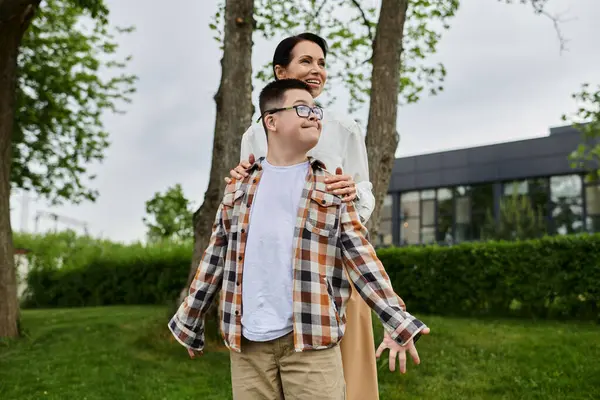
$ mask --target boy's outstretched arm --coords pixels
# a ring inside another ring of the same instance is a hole
[[[222,216],[223,205],[221,203],[217,213],[208,247],[204,253],[194,278],[190,286],[189,293],[169,323],[169,328],[176,339],[183,345],[188,348],[188,352],[193,358],[194,350],[201,352],[204,346],[204,316],[212,302],[215,295],[221,287],[223,274],[223,267],[227,246],[227,238]]]
[[[394,292],[389,278],[381,262],[378,258],[373,247],[366,238],[367,230],[361,223],[353,203],[342,204],[340,219],[340,241],[344,263],[347,268],[350,278],[361,296],[370,307],[379,317],[392,340],[403,346],[412,343],[413,338],[422,331],[429,332],[424,323],[405,311],[404,301]]]

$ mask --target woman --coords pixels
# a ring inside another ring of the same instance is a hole
[[[374,205],[374,198],[369,178],[367,154],[363,136],[357,123],[349,117],[337,115],[326,109],[324,115],[322,132],[318,145],[308,154],[323,162],[330,171],[336,171],[336,175],[330,178],[328,190],[343,197],[344,201],[353,201],[364,224],[370,218]],[[376,359],[370,309],[354,289],[346,311],[346,332],[340,344],[347,390],[347,399],[352,400],[378,400],[378,393]],[[289,37],[280,42],[275,51],[273,59],[273,71],[276,79],[293,78],[306,82],[311,88],[311,94],[315,98],[321,94],[327,79],[325,60],[327,52],[326,40],[309,32],[295,36]],[[254,160],[254,156],[259,157],[266,156],[267,148],[266,135],[261,124],[255,123],[243,134],[241,148],[241,162],[231,173],[232,178],[241,179],[247,175],[246,170]],[[385,340],[378,352],[393,345],[391,341]],[[390,360],[390,370],[395,368],[395,356],[393,368]]]

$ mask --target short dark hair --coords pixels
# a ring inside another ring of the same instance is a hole
[[[328,48],[326,40],[315,34],[308,32],[297,35],[288,37],[282,40],[278,45],[274,53],[272,64],[272,68],[276,80],[277,78],[275,71],[275,66],[279,65],[286,68],[290,63],[292,59],[291,55],[294,48],[297,44],[303,41],[309,41],[318,45],[322,50],[326,59]]]
[[[285,94],[289,90],[298,89],[307,91],[310,95],[310,88],[308,84],[298,79],[282,79],[273,81],[266,85],[262,90],[259,96],[259,105],[261,116],[269,109],[281,107]]]
[[[310,88],[308,84],[303,81],[296,79],[283,79],[279,80],[275,80],[266,85],[262,90],[259,96],[259,105],[262,123],[266,134],[267,132],[266,126],[264,120],[264,113],[270,109],[281,107],[284,100],[285,94],[288,90],[298,89],[307,91],[310,95]]]

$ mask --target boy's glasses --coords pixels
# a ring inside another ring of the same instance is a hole
[[[257,120],[258,123],[264,116],[269,114],[273,114],[280,111],[290,110],[294,109],[299,117],[305,118],[309,118],[311,113],[315,115],[316,119],[321,120],[323,119],[323,109],[317,106],[312,107],[305,105],[297,105],[295,106],[266,110]]]

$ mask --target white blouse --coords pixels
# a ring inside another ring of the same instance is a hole
[[[324,114],[322,132],[318,144],[308,154],[324,163],[329,172],[335,174],[336,167],[342,167],[343,173],[352,176],[356,184],[358,198],[355,203],[359,215],[364,223],[369,219],[374,208],[375,200],[372,190],[372,185],[369,180],[368,160],[364,138],[358,124],[348,116],[342,116],[325,109]],[[253,154],[257,159],[266,156],[267,150],[266,134],[261,122],[253,124],[243,135],[241,145],[241,160],[248,160],[249,154]]]

